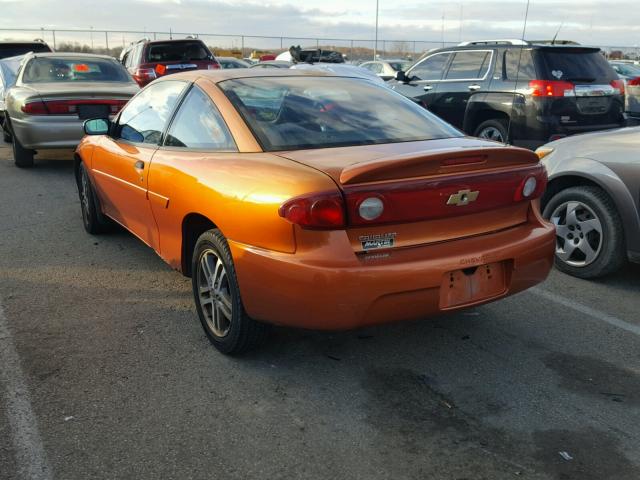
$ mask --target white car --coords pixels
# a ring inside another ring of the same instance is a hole
[[[290,69],[307,70],[318,70],[331,72],[343,76],[349,76],[363,78],[379,84],[385,84],[384,80],[371,72],[361,67],[342,63],[315,63],[311,64],[305,63],[299,63],[291,66]]]
[[[366,69],[386,81],[395,78],[396,72],[399,71],[406,71],[411,66],[412,62],[405,60],[377,60],[375,61],[371,61],[360,64],[359,67]]]

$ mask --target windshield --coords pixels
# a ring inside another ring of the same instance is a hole
[[[640,76],[640,67],[634,65],[628,64],[617,63],[612,65],[613,69],[620,75],[627,77],[636,77]]]
[[[411,101],[383,86],[378,86],[366,80],[338,77],[264,77],[222,81],[219,85],[250,127],[265,150],[271,151],[405,142],[462,136],[461,133]]]
[[[31,52],[47,52],[51,51],[49,47],[46,44],[38,42],[33,43],[0,43],[0,59],[10,57],[21,55]]]
[[[43,57],[33,59],[26,65],[22,80],[25,83],[64,82],[128,82],[132,81],[125,69],[114,60],[76,57]]]
[[[156,43],[150,44],[147,50],[147,62],[153,62],[191,61],[199,61],[212,60],[212,55],[201,41],[193,41],[191,42],[178,42]]]
[[[580,81],[588,83],[599,81],[606,81],[608,82],[617,78],[615,73],[602,54],[598,51],[562,50],[548,50],[544,49],[542,52],[547,68],[547,79],[552,80]]]

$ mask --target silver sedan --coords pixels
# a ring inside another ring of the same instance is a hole
[[[547,144],[536,151],[548,170],[549,183],[542,200],[543,215],[556,225],[556,265],[561,271],[582,278],[595,278],[617,271],[627,260],[640,263],[640,167],[640,126],[573,136]]]
[[[5,121],[12,138],[13,152],[16,165],[20,167],[32,167],[34,154],[40,149],[75,148],[83,135],[83,123],[85,119],[113,117],[139,89],[122,65],[109,56],[71,53],[39,53],[26,55],[19,69],[15,83],[5,94]]]

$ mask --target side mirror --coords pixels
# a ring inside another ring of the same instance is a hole
[[[91,119],[84,121],[83,128],[86,135],[105,135],[109,133],[111,123],[108,119],[99,118],[95,119]]]
[[[395,80],[399,81],[400,82],[408,82],[409,80],[404,71],[402,70],[400,70],[395,72]]]

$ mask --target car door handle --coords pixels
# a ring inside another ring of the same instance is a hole
[[[426,85],[423,87],[424,91],[429,91],[433,89],[433,86],[431,85]]]
[[[469,85],[468,88],[471,91],[476,91],[481,89],[481,86],[476,84],[471,84],[473,85]]]
[[[138,170],[143,170],[144,168],[144,162],[140,160],[134,164],[134,168]]]

